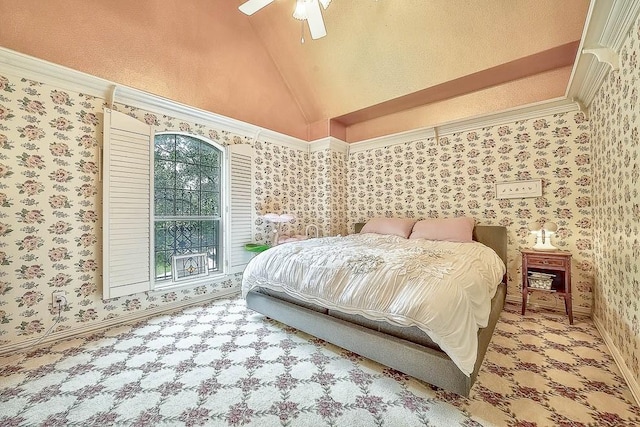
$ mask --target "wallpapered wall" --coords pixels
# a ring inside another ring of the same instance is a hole
[[[349,183],[348,194],[349,226],[375,216],[420,218],[437,217],[472,216],[481,224],[507,226],[509,240],[508,259],[509,295],[519,296],[521,283],[521,257],[518,249],[532,246],[535,240],[526,227],[533,221],[555,221],[559,227],[554,243],[558,248],[572,251],[572,279],[573,305],[589,311],[592,303],[591,184],[589,126],[582,113],[566,113],[499,126],[494,126],[433,139],[418,140],[383,148],[351,153],[349,157]],[[530,179],[543,178],[543,196],[538,198],[495,200],[494,182]],[[532,302],[536,300],[562,307],[563,303],[554,294],[537,292],[530,297]]]
[[[640,379],[640,151],[640,109],[638,104],[640,88],[640,18],[631,29],[620,53],[620,70],[610,73],[591,105],[592,154],[593,162],[593,228],[594,232],[595,298],[594,316],[601,322],[636,379]]]
[[[331,201],[331,217],[332,221],[331,226],[330,235],[344,235],[354,232],[353,228],[349,229],[347,225],[348,210],[347,207],[347,167],[348,163],[347,154],[340,152],[331,150],[329,164],[332,196]]]
[[[42,335],[59,313],[51,306],[51,291],[65,290],[69,304],[63,311],[56,331],[84,326],[118,316],[239,286],[240,276],[228,276],[221,281],[192,288],[155,294],[148,293],[102,301],[101,296],[101,203],[101,184],[98,180],[98,147],[102,137],[102,115],[104,100],[64,90],[37,82],[7,75],[0,77],[0,347]],[[258,211],[267,204],[271,209],[294,212],[307,222],[310,210],[308,193],[309,183],[308,157],[307,152],[256,142],[256,205]],[[246,139],[221,130],[182,121],[166,116],[123,106],[115,108],[155,126],[157,130],[176,130],[206,137],[225,145],[251,142]],[[255,238],[260,241],[268,235],[267,226],[258,220]]]
[[[332,149],[325,149],[311,152],[310,165],[312,176],[311,198],[314,209],[314,217],[311,223],[317,224],[321,235],[330,236],[348,234],[347,225],[346,198],[346,171],[347,163],[346,154]]]
[[[588,126],[580,114],[569,114],[484,129],[440,138],[414,142],[347,155],[331,149],[310,153],[261,141],[255,141],[256,213],[287,212],[297,215],[297,222],[283,226],[283,233],[302,233],[308,223],[317,223],[325,235],[346,234],[358,222],[377,215],[434,216],[472,215],[482,223],[507,225],[510,236],[510,293],[518,294],[520,260],[516,249],[531,245],[532,239],[524,227],[532,220],[554,219],[560,226],[558,246],[574,252],[574,306],[591,307],[590,174]],[[16,77],[0,76],[0,291],[0,346],[41,335],[57,315],[49,302],[52,289],[66,289],[69,302],[57,329],[66,329],[240,285],[238,276],[192,289],[119,298],[105,302],[101,300],[100,229],[101,218],[97,160],[98,146],[101,136],[103,100]],[[223,144],[250,143],[247,139],[220,130],[121,105],[119,109],[162,130],[175,130],[205,136]],[[534,178],[545,179],[545,196],[539,199],[496,201],[493,197],[493,181]],[[270,237],[270,226],[257,219],[255,241],[265,241]]]
[[[257,230],[255,236],[256,241],[269,242],[272,237],[273,224],[266,223],[258,216],[268,213],[287,213],[292,214],[296,217],[295,221],[281,225],[281,234],[286,235],[302,234],[306,225],[317,220],[312,220],[311,212],[315,202],[310,191],[312,179],[312,174],[309,164],[310,160],[308,152],[285,147],[266,142],[258,141],[254,144],[255,154],[255,199],[257,218]]]

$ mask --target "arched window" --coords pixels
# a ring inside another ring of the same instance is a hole
[[[219,272],[221,268],[221,247],[222,243],[221,226],[223,150],[210,141],[189,135],[176,133],[155,134],[154,153],[154,232],[155,278],[156,282],[167,280],[177,281]]]
[[[217,284],[230,275],[240,273],[251,258],[251,253],[244,250],[245,244],[251,241],[253,233],[253,148],[248,144],[231,144],[224,147],[206,139],[182,133],[168,132],[154,133],[151,126],[124,113],[105,109],[103,148],[103,296],[105,300],[152,290],[206,283]]]

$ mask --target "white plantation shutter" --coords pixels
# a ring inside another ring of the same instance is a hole
[[[253,254],[244,249],[244,245],[253,241],[253,190],[252,186],[253,178],[253,148],[246,144],[228,145],[228,171],[229,193],[228,201],[229,217],[227,239],[228,273],[237,273],[243,271]]]
[[[103,298],[107,299],[151,290],[153,279],[153,174],[153,132],[150,126],[125,114],[106,109],[104,113],[103,198]]]

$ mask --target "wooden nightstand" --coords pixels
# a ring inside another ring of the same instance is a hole
[[[552,292],[560,294],[564,297],[565,305],[565,310],[569,318],[570,324],[573,324],[572,304],[571,295],[571,253],[567,251],[549,251],[521,250],[522,256],[522,315],[526,314],[525,313],[528,295],[530,291]],[[554,276],[550,289],[541,289],[530,286],[528,276],[530,272],[536,272],[556,275]]]

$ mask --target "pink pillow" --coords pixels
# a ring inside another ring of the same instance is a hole
[[[406,218],[373,218],[366,223],[360,232],[361,233],[373,233],[389,235],[396,235],[404,238],[408,238],[414,225],[417,220]]]
[[[473,230],[475,223],[474,218],[466,217],[456,217],[458,218],[434,219],[427,219],[416,222],[410,235],[409,239],[424,238],[422,239],[458,242],[472,242]]]

